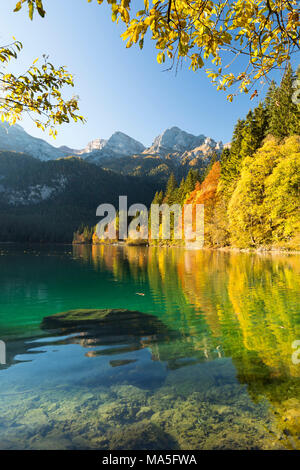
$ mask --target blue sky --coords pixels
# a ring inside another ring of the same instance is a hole
[[[156,51],[150,39],[146,41],[143,52],[137,46],[126,50],[125,43],[119,38],[123,27],[112,22],[110,10],[107,5],[98,5],[96,1],[89,5],[86,0],[43,0],[47,14],[43,20],[36,15],[31,22],[26,10],[16,13],[12,13],[17,0],[1,0],[1,44],[14,37],[22,41],[24,48],[17,62],[12,67],[13,71],[23,71],[37,58],[46,53],[55,65],[66,65],[75,77],[75,93],[79,95],[81,112],[87,119],[86,125],[71,124],[58,127],[59,134],[56,141],[36,128],[27,117],[20,124],[31,134],[45,139],[55,145],[67,145],[74,148],[83,148],[88,141],[99,137],[107,138],[115,131],[119,130],[137,139],[146,145],[150,145],[156,135],[160,134],[164,129],[175,125],[194,134],[204,134],[212,137],[216,140],[230,141],[234,124],[239,117],[243,117],[255,102],[250,102],[249,96],[238,96],[233,103],[226,102],[226,94],[217,91],[210,83],[204,71],[195,73],[184,68],[177,73],[164,71],[165,65],[159,65],[156,61]]]

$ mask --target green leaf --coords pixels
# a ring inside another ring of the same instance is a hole
[[[29,16],[31,20],[33,19],[34,7],[33,3],[30,3],[29,6]]]

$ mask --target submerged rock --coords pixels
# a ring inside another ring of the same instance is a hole
[[[167,327],[160,319],[153,315],[136,311],[132,311],[124,309],[82,309],[78,310],[72,310],[45,317],[42,322],[41,328],[64,336],[70,333],[80,333],[80,335],[72,334],[54,344],[64,344],[75,343],[87,348],[86,356],[91,357],[110,356],[110,367],[117,367],[124,366],[134,368],[137,358],[132,356],[132,352],[147,348],[151,351],[151,359],[157,364],[155,369],[162,369],[159,365],[154,352],[158,349],[159,345],[179,337],[180,333]],[[112,359],[113,355],[124,356]],[[96,346],[106,346],[100,349]],[[165,372],[161,375],[165,376]],[[140,374],[138,370],[135,371]]]
[[[67,344],[78,344],[85,349],[85,356],[91,358],[108,358],[108,365],[117,370],[113,375],[104,367],[105,378],[106,382],[111,384],[118,383],[132,384],[147,387],[150,380],[152,387],[160,386],[165,379],[167,374],[166,366],[157,358],[155,352],[159,350],[159,345],[168,342],[172,342],[173,338],[179,337],[181,333],[167,327],[160,319],[153,315],[145,313],[123,309],[86,309],[82,310],[73,310],[46,317],[42,320],[41,328],[51,333],[51,337],[56,336],[62,337],[52,342],[57,346]],[[94,377],[95,384],[99,382],[99,373],[97,372]],[[145,374],[145,367],[148,372]]]
[[[72,310],[45,317],[41,324],[41,329],[47,329],[68,328],[75,329],[85,327],[92,327],[99,326],[107,334],[109,333],[123,335],[125,334],[138,337],[143,336],[147,336],[157,334],[166,334],[171,332],[165,324],[155,316],[137,311],[133,311],[125,309],[80,309],[76,310]]]

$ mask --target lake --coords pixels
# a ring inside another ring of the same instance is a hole
[[[300,366],[294,358],[293,342],[300,339],[300,259],[299,255],[258,254],[161,248],[107,246],[42,246],[0,245],[0,339],[6,343],[6,364],[0,365],[0,449],[285,449],[300,449]],[[140,312],[134,323],[125,313],[114,327],[88,329],[84,327],[48,329],[42,325],[43,317],[75,309],[100,309],[104,308],[125,309]]]

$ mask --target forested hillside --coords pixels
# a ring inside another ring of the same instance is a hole
[[[100,203],[111,203],[117,206],[119,194],[124,194],[128,196],[128,202],[132,204],[138,200],[149,205],[157,187],[153,181],[127,176],[119,175],[113,172],[105,170],[91,163],[87,163],[76,157],[43,162],[25,154],[1,151],[0,156],[0,215],[1,219],[0,236],[0,241],[57,242],[72,242],[73,233],[82,223],[91,226],[97,222],[96,209]]]
[[[223,150],[220,162],[215,162],[202,184],[198,182],[193,190],[183,200],[179,190],[171,202],[195,204],[205,204],[205,245],[213,247],[233,246],[241,248],[268,246],[300,249],[300,127],[299,106],[292,101],[294,77],[291,67],[289,67],[279,87],[272,83],[265,99],[242,120],[238,121],[234,130],[231,148]],[[159,199],[166,202],[168,198],[167,193]]]
[[[155,195],[153,203],[184,204],[205,204],[205,246],[218,248],[229,246],[241,248],[257,248],[261,247],[295,249],[300,249],[300,127],[299,104],[294,103],[292,99],[295,89],[295,76],[290,66],[286,72],[279,87],[273,81],[264,101],[248,113],[245,119],[238,120],[234,130],[231,147],[223,150],[220,161],[212,159],[204,174],[191,170],[187,177],[178,182],[172,173],[164,191],[158,191]],[[171,244],[179,242],[175,240],[159,241],[150,239],[150,243]]]
[[[110,169],[85,161],[78,157],[61,158],[57,160],[41,161],[25,154],[7,151],[0,151],[0,212],[1,218],[0,241],[70,242],[75,231],[75,240],[81,242],[99,241],[93,235],[94,227],[97,222],[96,209],[100,203],[111,203],[118,208],[118,195],[127,195],[129,205],[136,202],[150,206],[151,202],[173,204],[205,204],[205,245],[212,247],[234,246],[239,248],[276,247],[299,249],[300,216],[299,211],[300,151],[300,129],[299,106],[292,100],[295,90],[295,75],[289,66],[279,87],[272,83],[264,101],[250,111],[244,119],[239,119],[235,127],[230,148],[224,148],[221,155],[204,146],[206,141],[211,146],[211,139],[205,139],[203,145],[179,155],[176,161],[176,136],[202,141],[205,137],[189,135],[177,128],[171,128],[156,139],[157,147],[152,149],[155,154],[130,156],[110,161]],[[175,146],[174,152],[170,154],[169,141]],[[169,240],[161,243],[172,244],[179,241]]]

